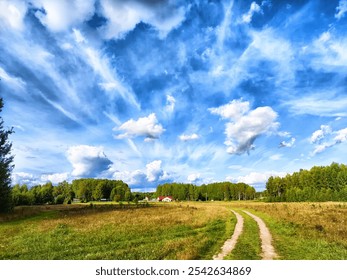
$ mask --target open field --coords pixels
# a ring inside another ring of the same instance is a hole
[[[180,203],[154,204],[146,208],[132,207],[128,209],[121,209],[116,205],[87,207],[83,205],[28,207],[24,209],[18,209],[14,220],[0,222],[0,259],[167,259],[212,259],[226,240],[232,235],[237,220],[230,210],[234,209],[244,217],[244,228],[233,251],[225,259],[261,259],[261,245],[257,224],[241,210],[246,210],[263,219],[272,234],[274,246],[279,259],[347,259],[347,203],[274,203],[252,202],[187,202]],[[17,218],[22,214],[24,218]]]
[[[232,232],[230,222],[232,215],[225,207],[217,205],[207,207],[203,205],[197,205],[193,207],[186,205],[167,204],[160,206],[155,206],[147,208],[111,209],[101,212],[97,209],[82,209],[69,212],[50,210],[25,219],[0,223],[0,259],[136,259],[209,259],[218,249]]]

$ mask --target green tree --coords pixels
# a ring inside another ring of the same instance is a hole
[[[11,154],[12,143],[9,140],[9,135],[13,134],[13,129],[5,129],[3,120],[0,115],[0,213],[11,212],[13,208],[12,193],[11,182],[11,173],[13,169],[14,165],[12,164],[13,160],[13,156]],[[2,112],[3,104],[3,100],[4,99],[0,98],[0,112]]]

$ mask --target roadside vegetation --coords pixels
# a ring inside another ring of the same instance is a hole
[[[263,219],[270,230],[273,238],[273,242],[280,259],[293,260],[313,259],[314,260],[342,260],[347,259],[347,203],[332,202],[314,203],[305,202],[303,203],[264,203],[258,202],[242,203],[237,202],[232,206],[248,210]],[[243,255],[246,260],[247,255],[246,250]]]

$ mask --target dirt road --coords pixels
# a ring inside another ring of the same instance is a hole
[[[237,222],[232,237],[225,242],[221,249],[221,252],[217,255],[213,256],[213,260],[223,260],[225,256],[227,256],[234,248],[241,233],[242,233],[243,229],[244,220],[242,216],[236,212],[232,210],[231,210],[235,215],[237,219]]]
[[[265,260],[271,260],[277,257],[277,255],[273,246],[272,245],[272,237],[270,232],[263,220],[247,211],[242,211],[254,219],[257,223],[260,230],[260,237],[262,245],[262,259]]]

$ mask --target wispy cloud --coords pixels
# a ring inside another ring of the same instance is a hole
[[[340,19],[344,17],[344,16],[347,12],[347,1],[345,0],[340,0],[339,3],[338,7],[336,8],[336,12],[335,17],[338,19]]]

